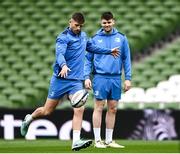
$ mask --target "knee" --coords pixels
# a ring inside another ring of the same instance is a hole
[[[108,110],[109,113],[116,114],[117,112],[117,107],[110,107]]]
[[[43,112],[44,117],[45,116],[49,116],[53,111],[48,109],[44,109]]]
[[[103,110],[103,106],[98,106],[97,108],[96,106],[94,110],[97,112],[100,112],[100,114]]]
[[[74,108],[74,115],[82,115],[84,112],[84,106],[83,106],[79,108]]]
[[[102,104],[96,104],[94,110],[94,111],[102,113],[100,112],[102,112],[104,107],[104,103],[100,103]]]

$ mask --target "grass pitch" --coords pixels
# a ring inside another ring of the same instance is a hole
[[[85,149],[83,149],[77,152],[71,151],[71,141],[63,141],[52,139],[39,139],[37,140],[32,141],[22,140],[16,140],[10,141],[4,140],[0,140],[0,153],[73,153],[123,153],[180,153],[180,145],[179,141],[142,141],[122,140],[117,140],[117,144],[118,142],[126,147],[123,149],[110,148],[102,149],[98,149],[93,147],[93,145]]]

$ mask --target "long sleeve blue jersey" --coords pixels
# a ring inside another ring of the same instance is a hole
[[[92,39],[93,43],[97,45],[98,46],[109,48],[112,48],[119,47],[120,52],[120,56],[116,58],[115,58],[111,55],[107,55],[90,53],[86,53],[85,66],[84,70],[85,78],[86,79],[90,77],[90,74],[92,70],[93,74],[98,74],[110,76],[115,76],[119,77],[120,76],[122,72],[122,68],[124,68],[125,75],[125,79],[127,80],[131,80],[131,64],[130,51],[127,38],[126,37],[124,34],[120,33],[114,28],[113,28],[111,33],[110,34],[106,34],[103,30],[104,29],[100,29]]]
[[[101,54],[107,54],[111,53],[111,49],[109,48],[101,48],[93,44],[92,40],[88,40],[85,32],[80,32],[80,34],[74,34],[70,28],[66,28],[61,34],[60,33],[56,40],[56,48],[55,46],[56,54],[56,58],[53,67],[53,75],[57,77],[62,68],[62,66],[66,64],[70,69],[71,71],[68,72],[68,76],[65,78],[67,79],[84,80],[84,65],[85,55],[85,51],[93,52]]]

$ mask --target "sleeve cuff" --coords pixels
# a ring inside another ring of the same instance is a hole
[[[125,80],[127,80],[131,81],[131,77],[125,77]]]
[[[91,79],[90,78],[89,76],[85,76],[85,80],[87,79]]]
[[[62,68],[65,64],[66,66],[66,63],[62,63],[60,66]]]

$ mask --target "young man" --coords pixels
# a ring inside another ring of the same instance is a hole
[[[24,137],[27,134],[28,128],[31,122],[35,119],[41,117],[46,116],[52,113],[55,109],[62,97],[67,94],[71,100],[72,96],[77,92],[83,89],[83,85],[82,81],[84,80],[84,66],[85,50],[98,53],[102,53],[107,54],[111,53],[114,57],[118,55],[118,49],[100,48],[92,44],[92,42],[87,40],[86,33],[81,31],[81,29],[84,23],[84,18],[83,14],[77,12],[73,14],[71,20],[70,18],[69,27],[62,32],[56,39],[56,57],[54,65],[54,70],[52,78],[51,78],[49,90],[47,99],[44,106],[38,108],[31,114],[26,115],[21,127],[21,133]],[[84,109],[84,106],[78,108],[73,108],[74,112],[73,120],[72,124],[73,130],[73,137],[72,150],[79,150],[88,147],[93,142],[90,140],[80,140],[80,132],[82,125],[82,121]]]
[[[101,25],[102,27],[96,34],[92,39],[95,44],[102,47],[110,48],[119,47],[120,51],[120,56],[116,58],[109,55],[104,55],[89,53],[86,54],[85,67],[85,87],[91,90],[91,82],[90,77],[91,69],[94,75],[93,84],[93,89],[95,98],[95,102],[93,116],[93,128],[95,140],[95,147],[100,148],[113,147],[117,148],[121,148],[125,147],[115,143],[112,139],[114,126],[115,124],[115,118],[117,110],[118,101],[121,97],[121,78],[122,68],[124,68],[125,75],[124,90],[126,91],[130,89],[131,85],[131,68],[130,51],[127,39],[125,35],[117,31],[117,29],[113,28],[115,22],[113,16],[112,12],[104,12],[101,17]],[[102,113],[104,105],[107,99],[106,125],[105,143],[101,141],[101,125]]]

